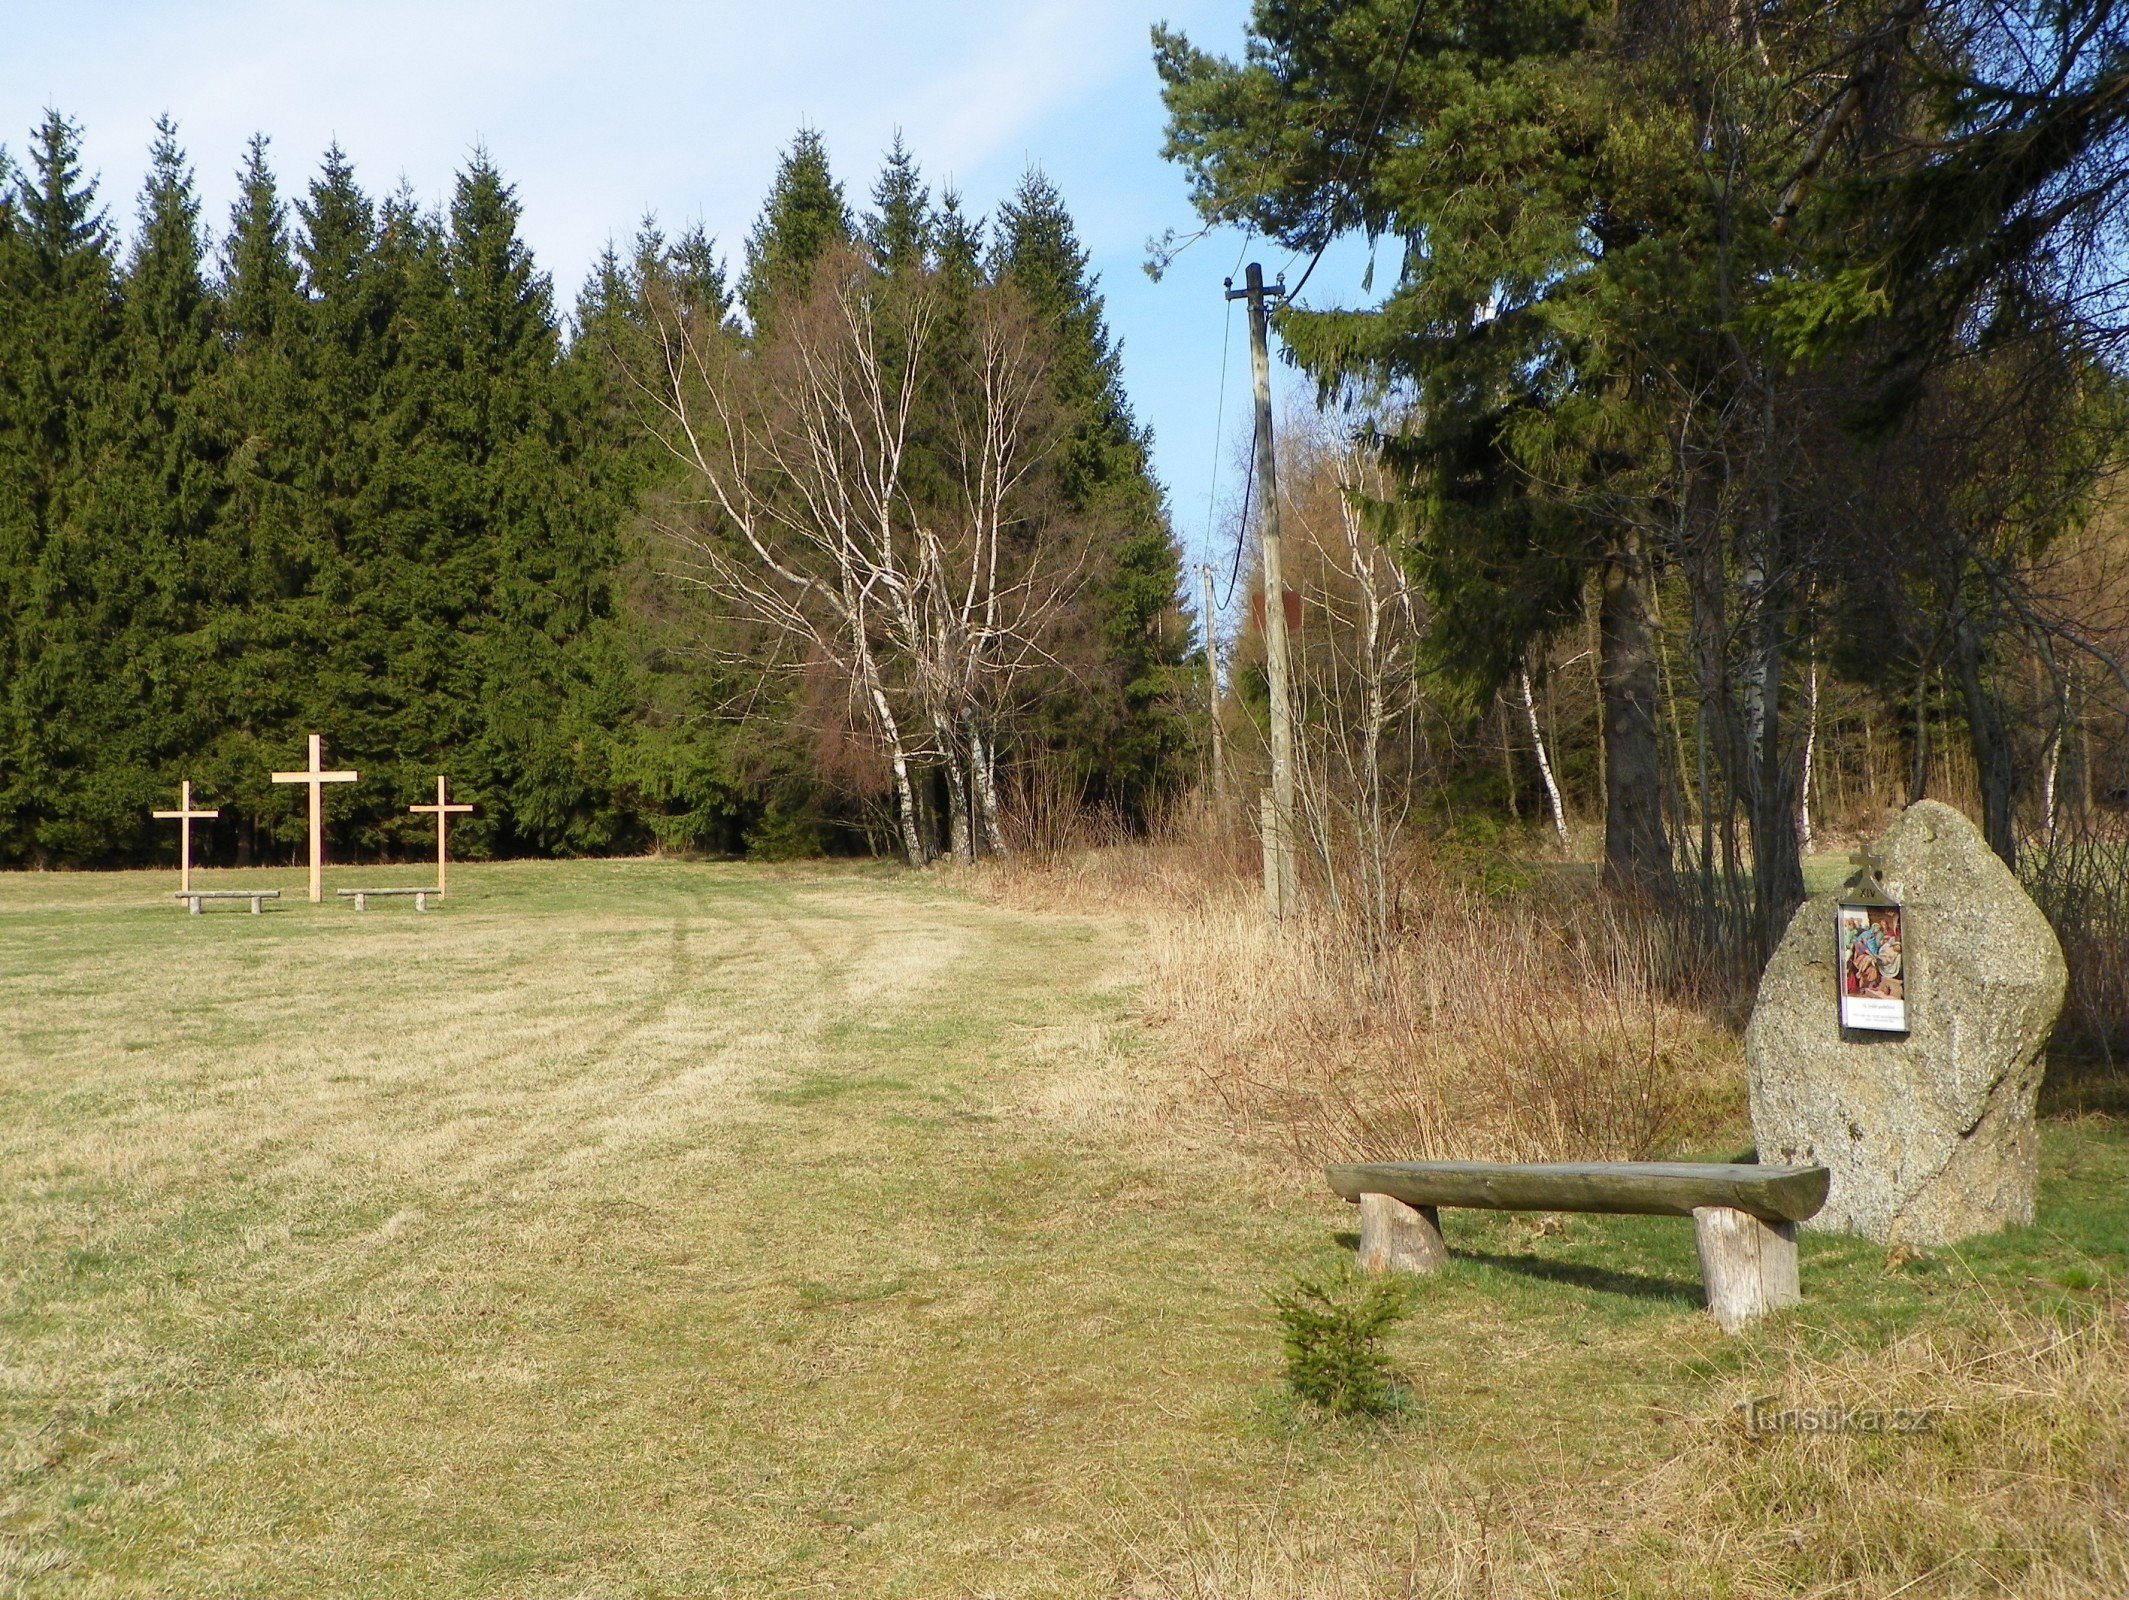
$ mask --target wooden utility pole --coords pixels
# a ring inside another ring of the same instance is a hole
[[[322,902],[322,846],[323,840],[322,785],[329,783],[349,783],[357,781],[359,774],[354,771],[323,771],[321,736],[314,733],[308,736],[309,765],[306,770],[271,773],[271,780],[278,784],[307,784],[309,789],[309,899],[313,904]]]
[[[1214,601],[1214,574],[1211,565],[1202,563],[1198,567],[1201,595],[1201,618],[1205,633],[1209,722],[1212,754],[1212,785],[1215,804],[1224,813],[1227,802],[1227,776],[1220,706],[1217,652],[1217,631]]]
[[[1255,415],[1256,494],[1258,501],[1259,553],[1270,708],[1271,786],[1264,812],[1266,835],[1264,843],[1266,908],[1276,922],[1298,910],[1299,896],[1295,825],[1296,803],[1289,651],[1271,403],[1265,301],[1285,296],[1283,283],[1267,288],[1258,262],[1247,266],[1244,289],[1236,290],[1228,279],[1226,298],[1248,300]]]

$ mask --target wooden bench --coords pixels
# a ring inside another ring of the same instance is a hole
[[[414,897],[416,910],[424,913],[427,909],[427,899],[442,892],[436,888],[418,887],[414,888],[387,888],[341,889],[335,892],[341,898],[352,898],[358,911],[366,910],[366,899],[373,897]]]
[[[1725,1332],[1733,1332],[1766,1313],[1800,1301],[1795,1228],[1824,1205],[1831,1180],[1828,1168],[1678,1163],[1512,1164],[1463,1161],[1332,1165],[1325,1170],[1333,1191],[1361,1208],[1360,1264],[1368,1271],[1434,1272],[1447,1257],[1437,1217],[1440,1207],[1692,1217],[1707,1304]]]
[[[189,890],[173,891],[175,898],[189,902],[189,915],[202,915],[202,902],[213,900],[249,900],[251,915],[261,915],[263,900],[280,898],[280,889],[246,890]]]

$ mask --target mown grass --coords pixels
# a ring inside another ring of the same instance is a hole
[[[445,908],[304,906],[186,918],[155,874],[0,878],[0,1596],[1392,1595],[2123,1593],[2129,1141],[2101,1118],[2047,1126],[2038,1224],[1913,1262],[1848,1241],[1807,1238],[1803,1310],[1727,1341],[1698,1309],[1689,1228],[1657,1219],[1450,1217],[1451,1262],[1394,1342],[1413,1402],[1392,1425],[1326,1423],[1285,1395],[1271,1291],[1342,1258],[1352,1215],[1305,1174],[1251,1157],[1133,1020],[1144,938],[1121,916],[1029,915],[891,871],[627,863],[459,868]],[[1927,1435],[1746,1438],[1735,1405],[1760,1395],[1939,1412]]]

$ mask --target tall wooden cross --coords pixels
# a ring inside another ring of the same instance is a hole
[[[309,767],[306,771],[276,772],[271,775],[274,783],[303,783],[309,785],[309,900],[314,903],[322,902],[322,784],[353,782],[360,776],[356,771],[322,771],[321,736],[314,733],[308,737]]]
[[[448,815],[458,813],[470,813],[474,808],[469,804],[454,804],[447,801],[445,776],[437,775],[436,802],[432,805],[410,805],[409,810],[414,813],[434,813],[436,817],[437,835],[438,896],[445,894],[446,869],[446,839]]]
[[[190,824],[193,819],[211,819],[219,816],[219,810],[193,810],[189,779],[181,783],[180,807],[175,810],[154,810],[151,815],[158,819],[179,819],[181,829],[181,892],[189,892],[190,862]]]

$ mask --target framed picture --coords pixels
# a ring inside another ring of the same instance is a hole
[[[1846,1029],[1907,1033],[1907,982],[1902,939],[1902,911],[1898,905],[1841,903],[1837,906],[1840,1025]]]

